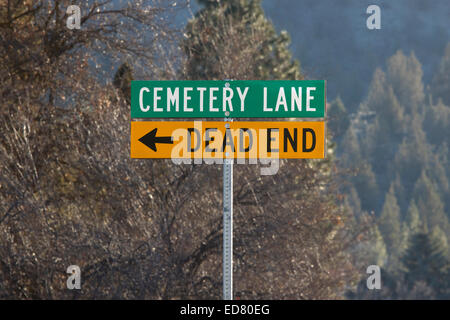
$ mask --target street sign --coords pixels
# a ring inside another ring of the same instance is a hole
[[[223,299],[233,300],[233,159],[319,159],[325,157],[325,115],[326,93],[324,80],[311,80],[231,81],[208,81],[131,81],[131,119],[164,118],[221,118],[226,121],[131,121],[131,158],[190,159],[216,159],[218,163],[223,162]],[[237,118],[309,118],[316,121],[232,121]]]
[[[199,159],[223,159],[227,158],[244,159],[268,159],[277,158],[296,159],[305,158],[316,159],[325,157],[325,127],[324,122],[309,122],[283,121],[279,122],[243,121],[236,122],[214,121],[176,121],[152,122],[131,121],[131,158]]]
[[[260,80],[212,81],[200,80],[202,81],[131,81],[131,118],[222,118],[226,117],[233,118],[325,118],[325,80],[276,80],[264,81]]]

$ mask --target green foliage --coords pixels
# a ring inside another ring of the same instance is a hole
[[[442,99],[446,105],[450,105],[450,42],[446,48],[438,70],[433,79],[432,86],[433,99]]]
[[[382,70],[378,69],[374,72],[374,76],[370,87],[366,104],[367,109],[376,113],[377,125],[378,125],[374,135],[376,134],[377,138],[376,142],[385,143],[392,140],[393,134],[396,138],[403,133],[404,123],[404,110],[394,91],[392,83],[389,82],[385,74]]]
[[[418,119],[414,119],[411,123],[411,127],[409,129],[409,134],[405,135],[395,154],[393,163],[389,170],[391,174],[398,174],[400,178],[401,184],[403,189],[406,194],[410,194],[416,181],[419,177],[422,171],[426,166],[429,160],[429,156],[432,152],[427,142],[425,134]],[[407,209],[404,206],[403,209]]]
[[[396,96],[408,115],[413,115],[422,105],[425,96],[424,91],[424,87],[422,80],[423,73],[421,64],[417,59],[414,53],[411,53],[409,57],[405,56],[402,51],[396,51],[398,52],[389,59],[388,58],[387,74],[387,78]]]
[[[379,228],[390,254],[390,260],[395,260],[397,256],[398,256],[402,249],[401,244],[402,240],[401,235],[402,230],[401,225],[401,218],[400,209],[397,203],[394,187],[392,184],[389,191],[386,195],[384,203],[379,220]]]
[[[373,230],[371,230],[370,239],[371,237],[371,244],[367,253],[366,252],[368,259],[368,263],[371,264],[377,265],[381,267],[385,265],[388,259],[388,253],[385,242],[378,226],[374,226]]]
[[[335,139],[339,139],[347,130],[350,124],[350,120],[348,114],[344,105],[340,97],[337,97],[331,104],[327,112],[328,122],[328,127],[331,131],[332,134]]]
[[[421,227],[420,214],[414,200],[411,200],[405,219],[405,223],[409,230],[409,234],[414,234],[418,233]]]
[[[419,244],[409,244],[409,239],[413,239],[417,233],[430,231],[430,235],[439,245],[443,252],[448,250],[447,240],[450,235],[450,188],[449,184],[450,172],[450,109],[447,98],[449,90],[450,44],[432,84],[433,99],[426,99],[422,79],[423,74],[420,63],[412,52],[408,57],[399,51],[387,61],[386,72],[379,68],[374,73],[367,97],[362,103],[349,128],[338,142],[338,158],[343,166],[357,172],[356,176],[350,178],[351,186],[344,188],[351,198],[355,199],[353,192],[357,191],[360,204],[356,201],[347,202],[354,210],[367,211],[374,211],[378,217],[378,226],[386,246],[387,263],[385,267],[398,281],[393,290],[384,296],[409,298],[442,296],[442,289],[437,290],[430,278],[438,279],[446,275],[434,273],[427,278],[420,277],[418,272],[411,270],[407,286],[400,278],[406,273],[402,273],[400,259],[408,247],[408,255],[405,261],[413,261],[412,252],[418,249]],[[373,244],[383,256],[384,252],[374,237]]]
[[[429,230],[436,226],[440,226],[447,231],[449,230],[449,225],[448,218],[445,213],[444,208],[444,204],[441,199],[434,184],[430,180],[424,171],[421,175],[417,181],[414,187],[413,196],[416,202],[418,210],[421,214],[421,219],[426,225]]]
[[[356,189],[361,200],[361,208],[365,211],[374,211],[379,205],[379,191],[375,175],[372,170],[370,163],[362,163],[355,174],[352,178],[353,183]]]
[[[407,282],[409,287],[412,287],[415,282],[423,281],[431,286],[437,292],[438,298],[445,298],[445,295],[448,295],[450,287],[448,287],[449,283],[448,274],[450,266],[449,261],[445,254],[445,248],[428,234],[426,233],[418,233],[411,238],[411,242],[409,247],[402,259],[403,269],[404,267]]]
[[[354,291],[347,292],[347,297],[351,299],[398,299],[402,300],[411,299],[450,299],[450,280],[449,276],[450,266],[449,260],[445,253],[445,248],[439,240],[435,236],[425,232],[420,232],[411,236],[408,248],[401,258],[400,262],[401,268],[394,272],[381,268],[382,283],[381,290],[368,290],[366,284],[366,278],[362,279]]]
[[[298,61],[294,61],[288,47],[290,42],[288,34],[283,30],[278,36],[273,25],[265,16],[259,0],[232,0],[228,1],[200,1],[206,6],[197,13],[194,19],[188,23],[186,33],[187,39],[184,43],[184,49],[187,55],[187,60],[185,73],[187,78],[192,79],[258,79],[301,79],[300,68]]]
[[[427,108],[425,116],[424,127],[427,133],[428,142],[433,145],[438,146],[444,142],[450,143],[450,108],[448,105],[444,105],[440,100],[436,105],[432,105]]]

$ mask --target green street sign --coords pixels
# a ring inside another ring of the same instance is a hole
[[[131,118],[222,118],[226,117],[233,118],[325,118],[325,80],[276,80],[266,81],[261,80],[211,81],[131,81]]]

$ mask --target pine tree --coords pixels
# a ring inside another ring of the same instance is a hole
[[[389,136],[388,138],[383,137],[381,142],[385,142],[389,138],[391,141],[393,135],[397,136],[403,134],[404,122],[403,108],[397,97],[392,86],[387,79],[386,74],[381,69],[377,69],[374,74],[373,79],[370,86],[367,100],[363,106],[369,110],[374,112],[379,123],[379,127],[376,133]]]
[[[374,226],[373,230],[371,230],[371,234],[372,244],[369,249],[367,253],[368,263],[377,265],[381,267],[385,266],[388,259],[388,254],[385,242],[381,233],[378,226]]]
[[[443,252],[446,253],[448,252],[448,242],[447,237],[445,233],[439,226],[435,226],[432,230],[431,235],[431,239],[436,242],[438,246],[442,248]]]
[[[327,115],[328,119],[328,126],[334,138],[338,139],[346,132],[350,125],[350,120],[348,114],[344,105],[339,95],[331,104]]]
[[[405,273],[405,277],[408,287],[411,288],[419,281],[423,281],[437,292],[437,298],[449,298],[449,286],[448,275],[450,264],[444,253],[444,249],[434,240],[426,233],[418,233],[411,238],[410,245],[402,259],[402,263]]]
[[[446,105],[450,106],[450,42],[445,49],[445,53],[442,59],[438,70],[436,74],[433,79],[432,86],[433,99],[442,99]]]
[[[187,55],[186,77],[192,79],[222,79],[226,78],[245,79],[280,79],[302,79],[300,71],[299,62],[293,59],[288,47],[290,42],[287,32],[282,31],[278,36],[272,24],[265,16],[259,0],[220,0],[214,1],[204,0],[199,2],[204,6],[187,25],[187,39],[184,43],[184,49]]]
[[[441,99],[437,104],[429,106],[426,110],[426,112],[424,124],[424,128],[427,134],[428,142],[434,145],[439,145],[444,141],[450,142],[450,105],[444,105]]]
[[[400,145],[390,168],[390,174],[399,174],[402,186],[403,186],[406,194],[410,194],[412,191],[415,183],[426,166],[429,160],[429,156],[432,152],[428,143],[427,144],[426,136],[422,129],[420,119],[416,118],[410,123],[409,134],[405,137]]]
[[[373,170],[377,177],[381,190],[387,190],[390,184],[391,176],[388,170],[391,162],[395,156],[397,149],[403,138],[405,130],[404,111],[396,96],[392,87],[387,81],[385,73],[378,68],[375,72],[369,91],[368,97],[366,102],[362,104],[362,108],[375,113],[375,121],[367,126],[366,135],[363,137],[365,153],[370,159]]]
[[[434,184],[430,180],[424,170],[420,177],[417,181],[414,187],[413,198],[421,215],[421,219],[425,222],[430,231],[435,226],[440,226],[444,231],[445,229],[447,233],[449,229],[449,222],[444,210],[444,205],[440,197]]]
[[[379,208],[379,191],[375,175],[372,170],[371,164],[364,162],[360,164],[354,177],[351,179],[355,187],[358,192],[358,195],[361,201],[361,206],[362,210],[370,212],[372,211],[377,212]]]
[[[409,235],[413,235],[419,232],[421,226],[420,215],[419,211],[416,205],[414,200],[411,200],[409,207],[407,211],[404,223],[405,223],[409,230]]]
[[[379,227],[384,239],[389,253],[390,261],[391,266],[401,251],[401,239],[402,241],[401,232],[401,224],[400,220],[401,218],[400,209],[397,203],[394,187],[392,184],[389,191],[386,195],[385,200],[381,214],[379,220]]]
[[[357,136],[354,129],[350,126],[344,134],[341,141],[346,141],[337,150],[340,156],[340,160],[342,163],[343,167],[348,168],[357,168],[361,164],[363,157]]]
[[[395,94],[403,108],[407,109],[407,115],[416,113],[421,105],[425,97],[424,90],[424,86],[422,80],[423,73],[421,64],[417,59],[414,53],[411,53],[409,57],[405,56],[402,51],[397,51],[397,53],[388,59],[387,76],[388,82],[392,87]]]

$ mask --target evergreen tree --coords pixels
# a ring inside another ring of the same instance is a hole
[[[443,104],[441,99],[436,105],[429,106],[426,110],[426,112],[424,124],[424,128],[427,134],[428,142],[434,145],[439,145],[444,141],[450,142],[450,107]]]
[[[409,288],[413,287],[415,283],[422,281],[433,288],[437,294],[437,298],[449,298],[449,283],[448,279],[449,263],[448,259],[445,255],[442,247],[426,233],[418,233],[411,238],[410,245],[402,259],[402,264],[404,268],[406,281]]]
[[[430,180],[424,170],[420,177],[417,181],[414,187],[413,198],[421,215],[421,219],[431,231],[434,226],[439,226],[448,233],[449,228],[449,224],[448,219],[444,211],[444,205],[440,197],[434,184]]]
[[[381,69],[377,69],[374,74],[369,90],[367,101],[365,102],[364,107],[371,111],[375,112],[377,118],[384,127],[380,128],[380,129],[389,131],[387,132],[392,138],[392,134],[398,135],[402,133],[404,125],[403,120],[403,109],[401,104],[396,95],[392,85],[388,80],[385,73]]]
[[[343,167],[348,168],[357,168],[361,163],[363,158],[360,147],[358,139],[354,129],[350,126],[344,134],[341,141],[346,141],[337,150],[340,156],[340,160],[342,163]]]
[[[450,42],[445,49],[445,53],[442,59],[438,70],[436,74],[433,79],[432,86],[433,99],[442,99],[446,105],[450,105]]]
[[[405,223],[409,230],[409,235],[413,235],[419,232],[421,225],[420,216],[419,211],[416,205],[414,200],[411,200],[409,207],[407,211],[404,223]]]
[[[421,127],[421,122],[419,118],[415,118],[410,125],[409,133],[404,138],[398,149],[389,171],[391,175],[398,174],[405,192],[407,195],[411,194],[415,183],[426,166],[429,160],[429,156],[432,152],[429,145],[426,140],[426,136]]]
[[[357,170],[355,176],[351,179],[355,187],[358,192],[358,195],[361,201],[361,206],[362,210],[370,212],[377,212],[379,208],[379,191],[375,175],[372,170],[371,164],[367,163],[361,163],[359,168]]]
[[[431,235],[431,239],[435,241],[436,241],[437,245],[441,248],[447,257],[449,257],[447,253],[448,253],[448,242],[447,237],[445,233],[439,226],[435,226],[432,230]]]
[[[387,74],[388,82],[392,87],[396,96],[403,107],[408,110],[406,113],[407,115],[416,113],[421,105],[425,97],[424,90],[424,86],[422,81],[423,73],[421,64],[417,59],[414,53],[411,53],[409,57],[405,56],[402,51],[396,51],[398,52],[389,59],[387,65]]]
[[[368,259],[368,263],[377,265],[381,267],[385,266],[388,259],[388,254],[385,242],[381,233],[378,226],[374,226],[370,233],[371,239],[373,239],[371,243],[370,248],[366,254]]]
[[[394,187],[392,184],[389,191],[386,195],[385,200],[381,214],[379,220],[379,227],[385,241],[389,253],[390,261],[390,265],[394,261],[401,251],[401,239],[402,241],[401,232],[401,224],[400,220],[401,218],[400,209],[397,203]]]
[[[375,121],[367,126],[366,133],[362,140],[365,151],[370,160],[373,170],[377,177],[378,184],[382,190],[386,190],[390,187],[391,175],[388,171],[390,164],[394,158],[398,146],[401,142],[403,138],[405,130],[405,125],[403,109],[396,96],[393,89],[387,81],[385,73],[378,68],[375,72],[369,91],[367,100],[361,107],[375,113]]]
[[[191,79],[222,79],[226,78],[247,79],[251,77],[255,79],[302,79],[298,62],[293,59],[288,47],[290,42],[287,32],[283,31],[278,35],[272,24],[265,16],[259,0],[204,0],[199,2],[204,6],[187,25],[187,39],[184,44],[184,48],[187,55],[186,76]]]
[[[348,114],[344,105],[339,95],[331,104],[327,115],[328,119],[328,126],[334,138],[338,139],[346,132],[350,125],[350,120]]]

